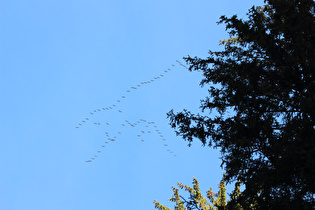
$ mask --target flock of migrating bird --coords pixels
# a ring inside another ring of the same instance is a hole
[[[129,126],[133,128],[142,125],[143,127],[139,133],[138,131],[137,137],[143,142],[145,141],[144,134],[151,134],[156,133],[162,141],[165,148],[171,155],[176,156],[173,152],[169,147],[165,138],[161,131],[159,130],[157,124],[153,121],[149,121],[141,118],[136,121],[132,122],[126,119],[125,122],[121,123],[121,126]],[[113,110],[117,110],[120,113],[124,112],[119,108],[119,104],[127,97],[123,94],[115,103],[107,107],[104,107],[91,111],[89,117],[85,117],[81,122],[77,124],[76,128],[78,129],[85,124],[92,121],[93,116],[101,112]],[[108,143],[115,142],[122,133],[121,130],[114,134],[108,130],[105,133],[106,138],[100,147],[100,149],[96,151],[94,155],[85,161],[86,163],[90,163],[96,160],[102,152],[102,149],[108,146]],[[152,83],[157,80],[165,76],[168,72],[173,70],[169,68],[166,70],[164,70],[164,73],[157,76],[152,79],[142,82],[134,86],[132,86],[125,92],[129,93],[133,90],[136,90],[140,88],[145,85]],[[110,125],[109,121],[105,123],[94,122],[93,124],[96,126],[100,126],[104,124],[106,126]],[[181,61],[175,60],[181,66],[188,69],[185,65],[180,62]],[[173,63],[171,67],[176,67]]]

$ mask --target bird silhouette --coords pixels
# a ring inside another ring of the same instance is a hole
[[[144,130],[140,130],[140,134],[135,135],[144,143],[144,139],[142,135],[146,134],[147,135],[157,135],[163,143],[167,141],[167,140],[159,129],[157,129],[157,126],[154,121],[148,121],[142,118],[141,118],[136,121],[132,122],[131,120],[125,120],[128,126],[135,129],[139,126],[146,129]],[[131,92],[137,91],[142,88],[156,80],[160,79],[165,76],[168,72],[172,70],[171,68],[166,69],[168,70],[164,70],[164,73],[154,77],[148,80],[140,82],[140,83],[130,87],[126,92],[131,93],[130,89],[134,90]],[[114,142],[120,138],[115,137],[118,133],[120,135],[123,133],[120,131],[116,132],[116,133],[108,129],[105,133],[108,141],[105,141],[105,144],[109,144],[109,142]],[[114,110],[118,105],[123,102],[120,100],[116,100],[117,104],[112,104],[111,106],[95,109],[89,114],[92,115],[97,114],[97,112]],[[84,162],[90,163],[96,160],[99,156],[94,154],[91,158]],[[83,124],[87,126],[89,118],[86,117],[82,122],[86,124]],[[176,60],[179,65],[184,67],[188,69],[185,65],[183,65],[180,61]],[[123,113],[122,108],[116,109],[117,113]],[[101,126],[101,123],[97,122],[94,122],[94,125]],[[106,149],[105,145],[100,145],[100,149]],[[97,150],[95,154],[100,154],[103,150]],[[125,123],[119,124],[123,127],[127,127]],[[173,151],[169,149],[165,150],[170,153],[173,153]],[[120,98],[125,99],[126,97],[125,95],[121,95]],[[170,147],[165,143],[162,144],[167,148]],[[105,126],[109,126],[109,122],[105,122]],[[83,125],[79,122],[79,126],[75,127],[78,128]],[[173,63],[171,67],[176,67]],[[104,129],[104,127],[101,128]],[[177,155],[172,155],[175,156]]]

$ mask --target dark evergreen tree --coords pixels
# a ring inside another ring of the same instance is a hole
[[[233,198],[229,205],[231,209],[236,207],[236,203],[241,204],[244,209],[249,209],[254,202],[257,209],[313,209],[315,202],[315,85],[314,77],[315,65],[315,2],[311,0],[265,0],[266,5],[262,7],[252,7],[249,11],[247,20],[239,19],[236,15],[230,18],[222,16],[219,23],[224,23],[231,39],[221,41],[224,46],[224,50],[220,52],[209,51],[209,57],[204,59],[189,56],[184,58],[189,66],[190,71],[197,70],[203,72],[204,78],[201,82],[201,86],[209,86],[209,97],[201,101],[202,113],[194,114],[186,110],[175,114],[172,109],[168,114],[172,127],[176,129],[177,134],[181,136],[190,143],[195,139],[199,139],[205,145],[220,148],[222,156],[222,165],[226,173],[226,181],[231,182],[238,178],[246,187],[238,197]]]

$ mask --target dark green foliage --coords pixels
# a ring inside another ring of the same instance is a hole
[[[191,143],[195,138],[201,140],[203,144],[220,148],[222,153],[222,165],[226,172],[226,180],[229,182],[238,179],[245,184],[245,189],[238,198],[234,198],[230,203],[230,208],[236,203],[241,203],[245,210],[250,208],[249,204],[255,203],[256,209],[312,209],[315,204],[315,85],[314,77],[315,65],[315,4],[313,0],[267,0],[265,7],[252,7],[248,14],[248,20],[242,20],[234,16],[230,18],[223,16],[219,22],[225,24],[231,38],[221,42],[225,48],[222,52],[209,52],[209,57],[205,59],[188,57],[184,59],[190,66],[190,70],[198,70],[203,72],[204,78],[201,82],[201,86],[209,86],[209,97],[201,102],[202,114],[193,114],[186,110],[176,114],[172,111],[168,113],[172,127],[176,128],[176,132]],[[212,110],[217,110],[217,115],[203,114]]]

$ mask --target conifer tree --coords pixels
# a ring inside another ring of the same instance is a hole
[[[191,144],[195,139],[199,139],[203,144],[220,149],[227,183],[239,179],[244,185],[244,190],[236,197],[231,198],[236,201],[229,202],[229,208],[236,208],[235,204],[240,204],[245,209],[255,208],[260,209],[312,209],[315,205],[315,84],[314,76],[315,66],[315,2],[311,0],[265,0],[266,6],[253,6],[249,11],[247,20],[240,19],[235,15],[230,18],[222,16],[219,23],[224,23],[231,38],[221,41],[225,50],[218,52],[210,51],[208,58],[189,57],[184,58],[189,66],[190,71],[196,70],[202,72],[204,77],[200,85],[209,87],[209,96],[201,102],[202,113],[194,114],[186,110],[175,114],[173,110],[168,113],[172,127],[176,129],[177,134],[181,136]]]
[[[219,188],[219,190],[216,201],[214,205],[216,206],[218,210],[225,210],[226,208],[227,203],[226,200],[227,199],[226,196],[226,190],[224,178],[220,181]]]
[[[238,179],[236,183],[235,182],[235,187],[233,191],[230,196],[231,196],[232,202],[235,202],[237,200],[241,193],[241,188],[240,190],[241,183]],[[243,210],[242,206],[240,205],[242,204],[236,203],[238,204],[234,204],[233,206],[234,208],[232,209],[237,210]],[[254,205],[250,206],[253,207],[254,207]]]
[[[225,184],[224,178],[220,181],[219,188],[219,192],[214,194],[211,187],[207,192],[207,197],[203,196],[200,190],[199,183],[197,179],[193,177],[193,187],[190,187],[177,182],[178,188],[172,187],[173,191],[173,196],[169,200],[176,204],[174,208],[176,210],[191,210],[195,209],[200,210],[223,210],[227,209],[227,200]],[[172,210],[156,201],[154,201],[155,207],[160,210]],[[184,190],[189,193],[190,197],[186,199],[179,194],[179,189],[180,189]]]

